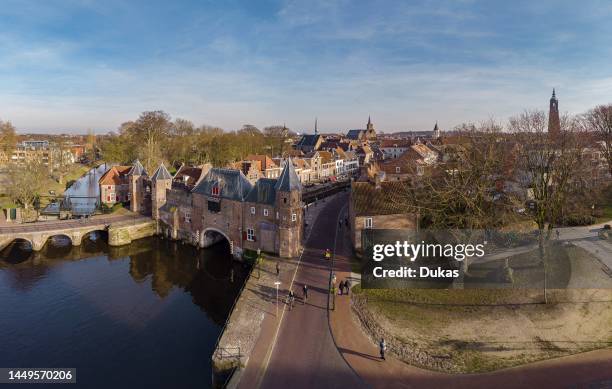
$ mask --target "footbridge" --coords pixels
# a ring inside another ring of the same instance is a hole
[[[137,215],[123,215],[117,216],[109,215],[107,216],[97,216],[86,219],[49,221],[33,223],[12,225],[8,224],[0,225],[0,251],[16,240],[23,240],[29,242],[34,251],[39,251],[44,247],[49,238],[56,236],[64,236],[70,239],[73,246],[79,246],[86,235],[95,231],[107,232],[108,236],[108,242],[110,246],[118,246],[131,243],[132,240],[154,235],[156,231],[156,222],[148,217]]]

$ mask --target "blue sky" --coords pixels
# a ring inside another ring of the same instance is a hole
[[[173,116],[233,130],[246,123],[262,126],[286,122],[291,129],[311,129],[316,115],[323,130],[362,128],[370,114],[378,130],[430,129],[437,120],[445,130],[463,122],[493,118],[505,122],[509,116],[528,108],[546,109],[552,88],[556,87],[561,110],[577,114],[597,104],[612,102],[612,4],[608,1],[351,1],[347,0],[173,1],[0,0],[0,120],[10,120],[21,130],[45,131],[96,129],[101,132],[117,128],[120,123],[137,117],[144,110],[162,109]]]

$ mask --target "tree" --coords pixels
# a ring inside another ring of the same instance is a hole
[[[420,174],[417,170],[423,166],[414,166],[413,180],[406,186],[405,207],[412,213],[419,215],[421,227],[436,230],[447,230],[455,238],[463,241],[481,238],[484,231],[505,225],[514,219],[514,209],[516,205],[516,198],[513,193],[505,191],[505,182],[511,178],[511,169],[514,147],[501,132],[502,126],[491,120],[477,126],[473,124],[462,124],[457,130],[462,140],[462,144],[449,146],[444,149],[447,160],[425,168]],[[465,259],[462,264],[465,272],[469,270],[469,260]]]
[[[163,159],[162,147],[162,143],[169,134],[172,126],[169,115],[162,111],[148,111],[142,113],[136,121],[128,124],[122,128],[123,131],[137,148],[139,156],[142,160],[145,168],[148,172],[152,172]]]
[[[547,276],[550,259],[550,252],[547,248],[555,225],[562,222],[563,212],[570,201],[573,182],[579,179],[582,167],[581,159],[582,151],[581,141],[585,139],[584,135],[579,133],[576,120],[567,116],[563,116],[560,121],[560,131],[557,137],[550,137],[547,130],[548,122],[546,115],[543,111],[526,111],[521,114],[511,118],[509,126],[521,148],[518,163],[519,178],[526,187],[530,188],[533,200],[534,208],[531,214],[538,227],[538,234],[539,258],[543,265],[544,275],[544,299],[547,303]]]
[[[278,156],[283,156],[284,151],[286,142],[294,133],[288,128],[284,125],[272,125],[264,128],[263,132],[266,138],[268,145],[271,150],[271,155],[274,156],[275,155],[274,151],[276,150]]]
[[[601,149],[607,161],[610,174],[612,175],[612,104],[600,105],[587,112],[583,117],[584,124],[587,130],[594,132],[601,142]]]
[[[4,122],[0,121],[0,151],[4,153],[9,160],[14,149],[17,143],[17,136],[15,128],[10,122]]]
[[[9,186],[7,191],[10,198],[21,205],[27,210],[31,208],[41,188],[43,182],[47,175],[48,171],[46,167],[39,161],[35,160],[31,160],[19,165],[15,164],[11,165],[8,170],[8,178]]]
[[[583,167],[581,163],[582,141],[585,137],[579,131],[576,120],[565,115],[560,119],[561,130],[558,138],[551,138],[547,133],[548,120],[544,111],[526,111],[519,115],[511,118],[509,126],[515,137],[517,144],[521,145],[521,150],[518,162],[519,179],[526,187],[530,188],[535,206],[533,214],[533,219],[542,233],[548,227],[548,239],[555,224],[561,221],[564,208],[572,189],[570,185],[574,179],[580,177],[580,172]]]

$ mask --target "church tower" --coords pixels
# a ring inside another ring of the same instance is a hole
[[[433,139],[439,139],[441,136],[440,131],[438,126],[438,122],[436,121],[433,131],[432,135]]]
[[[371,131],[369,130],[374,130],[374,128],[373,124],[371,120],[371,116],[369,116],[368,118],[367,127],[366,125],[366,130]]]
[[[279,256],[289,258],[298,256],[301,250],[303,223],[301,189],[301,184],[290,157],[288,158],[282,172],[275,185],[276,196],[275,200],[276,204],[276,212],[278,231],[276,242],[276,250],[279,254]]]
[[[151,177],[151,194],[152,216],[154,220],[159,220],[159,210],[166,202],[166,190],[171,189],[172,181],[172,177],[163,163],[162,163]]]
[[[550,100],[549,115],[549,122],[548,129],[549,139],[554,140],[558,139],[560,132],[560,121],[558,103],[555,92],[555,89],[553,89],[552,96]]]
[[[364,135],[365,139],[363,140],[375,140],[376,138],[376,132],[374,128],[374,126],[371,120],[371,119],[370,115],[368,118],[368,122],[366,128],[365,134]]]

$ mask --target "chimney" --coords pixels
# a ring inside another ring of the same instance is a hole
[[[384,172],[381,171],[376,174],[375,173],[374,179],[375,189],[381,189],[381,183],[384,179]]]

